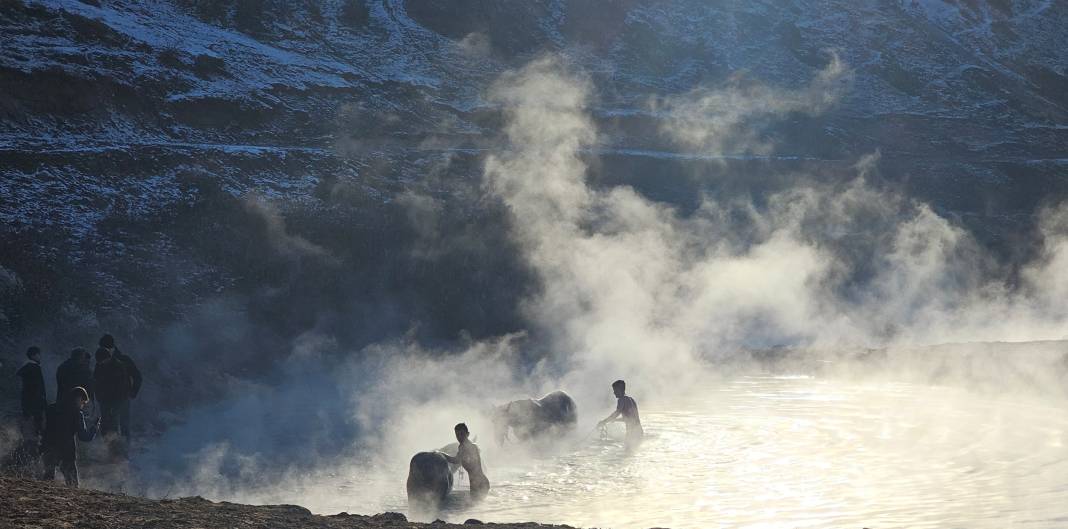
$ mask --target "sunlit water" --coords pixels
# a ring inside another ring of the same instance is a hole
[[[764,528],[795,527],[1068,527],[1068,453],[1064,444],[1068,425],[1068,410],[1062,402],[1049,402],[1038,398],[979,395],[956,388],[884,383],[849,384],[802,377],[746,377],[712,390],[708,398],[675,404],[671,409],[642,407],[642,416],[648,437],[641,449],[632,456],[623,454],[620,429],[604,440],[596,433],[555,455],[525,459],[485,449],[487,472],[494,485],[490,496],[476,507],[463,504],[466,479],[461,477],[451,505],[439,517],[451,521],[539,521],[587,527],[733,527]],[[389,478],[343,477],[336,496],[306,501],[317,512],[354,512],[407,511],[402,474]]]

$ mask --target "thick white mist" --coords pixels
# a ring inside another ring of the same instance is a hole
[[[796,186],[769,197],[760,208],[746,197],[708,196],[695,215],[683,217],[669,205],[653,202],[628,187],[603,188],[590,186],[583,152],[598,140],[589,112],[593,88],[588,77],[551,57],[505,75],[489,90],[489,98],[503,106],[509,118],[504,145],[487,157],[484,189],[509,207],[514,237],[542,284],[538,294],[521,301],[532,329],[549,338],[550,369],[517,370],[511,343],[497,343],[486,356],[484,343],[448,360],[404,359],[371,400],[378,403],[402,396],[382,435],[392,460],[445,441],[451,420],[472,420],[485,432],[485,418],[476,412],[488,399],[537,394],[558,387],[576,395],[585,427],[609,411],[608,384],[617,377],[629,380],[632,395],[665,415],[653,416],[669,429],[672,404],[714,397],[717,366],[741,350],[779,345],[826,351],[839,360],[867,346],[888,349],[886,363],[835,366],[835,374],[848,377],[869,369],[886,369],[886,378],[907,373],[967,385],[984,370],[1014,369],[1032,374],[1045,369],[1051,376],[1003,378],[1000,389],[1010,392],[1034,382],[1029,398],[1052,398],[1064,378],[1053,352],[999,356],[986,345],[951,352],[922,345],[950,342],[1059,339],[1064,335],[1065,313],[1049,294],[1065,287],[1063,209],[1054,207],[1042,213],[1045,251],[1040,259],[1026,265],[1023,284],[1013,286],[966,231],[919,201],[867,184],[869,175],[878,169],[878,153],[857,159],[855,179],[843,185],[822,184],[819,175],[797,175]],[[848,70],[836,60],[802,93],[728,87],[729,95],[706,89],[655,103],[671,115],[664,130],[686,147],[740,145],[751,140],[740,128],[751,112],[765,118],[787,112],[819,112],[832,107]],[[911,443],[941,434],[940,450],[950,450],[956,441],[934,425],[940,414],[980,414],[965,394],[954,393],[935,414],[891,414],[895,401],[880,398],[869,403],[883,415],[858,418],[829,406],[825,413],[847,446],[851,428],[895,428],[894,424],[931,423],[876,445],[888,449],[872,459],[900,457]],[[508,454],[506,466],[498,449],[486,448],[493,473],[524,481],[524,468],[544,464]],[[1018,428],[1030,432],[1035,415],[1029,412],[1018,425],[992,430],[989,445],[970,446],[979,456],[1007,447],[999,440]],[[820,421],[819,405],[845,389],[819,386],[806,408],[806,421]],[[687,490],[686,476],[668,468],[655,478],[678,494]],[[809,459],[817,446],[783,443],[776,457]],[[682,435],[663,450],[724,450]],[[880,392],[876,389],[856,389],[849,406],[862,408]],[[582,512],[599,512],[611,519],[628,515],[593,500]],[[842,453],[824,455],[862,466],[868,460],[841,447]],[[859,287],[848,283],[861,262],[872,271]],[[419,388],[435,388],[412,403],[408,379]],[[552,483],[512,483],[512,487],[552,490]],[[937,460],[908,459],[911,473]],[[652,524],[657,518],[655,501],[640,515]],[[567,522],[551,507],[529,511]],[[873,463],[872,470],[893,476],[894,466]],[[707,130],[695,131],[704,113],[713,115]],[[607,480],[617,469],[607,462],[599,470]],[[727,118],[718,117],[717,105],[733,105]],[[727,220],[745,218],[740,234]],[[985,404],[1000,409],[1013,406],[996,399]],[[692,454],[665,455],[689,461]],[[688,525],[673,512],[672,522]],[[875,487],[870,494],[894,492]],[[493,506],[479,508],[492,517]],[[865,380],[882,378],[868,371]]]
[[[553,338],[553,351],[570,359],[569,383],[584,386],[609,373],[643,382],[647,389],[684,386],[699,373],[704,360],[755,347],[860,347],[978,341],[1059,339],[1065,337],[1065,311],[1056,300],[1066,281],[1064,208],[1053,207],[1043,213],[1044,256],[1026,265],[1023,285],[1012,286],[965,229],[938,215],[926,204],[867,184],[867,176],[878,167],[878,153],[857,160],[855,179],[845,184],[820,184],[820,175],[795,175],[796,186],[770,196],[761,208],[745,196],[707,196],[695,215],[683,217],[668,205],[651,201],[628,187],[595,188],[588,184],[582,153],[598,136],[587,109],[594,90],[588,78],[550,57],[502,77],[489,93],[510,115],[507,146],[486,160],[486,188],[510,206],[516,236],[528,262],[541,278],[542,292],[524,302],[530,322]],[[718,149],[748,134],[741,129],[748,119],[797,112],[817,113],[832,107],[848,77],[848,69],[835,57],[811,85],[797,93],[758,87],[707,89],[656,101],[654,107],[668,115],[662,132],[687,148]],[[871,276],[858,285],[847,284],[860,264],[870,268]]]
[[[718,450],[716,479],[730,479],[732,451],[761,435],[789,435],[781,421],[821,422],[819,390],[830,399],[847,389],[816,385],[803,390],[814,395],[799,413],[774,409],[775,396],[747,401],[744,387],[730,397],[770,417],[768,424],[743,424],[745,413],[716,414],[715,408],[686,409],[692,401],[716,402],[725,367],[745,351],[780,346],[828,353],[839,360],[865,348],[884,348],[879,368],[901,375],[896,358],[942,383],[968,384],[975,372],[995,365],[1049,376],[983,379],[1009,394],[1033,381],[1031,398],[1052,400],[1064,378],[1056,354],[1001,356],[985,348],[979,356],[968,345],[951,355],[923,345],[953,342],[1058,340],[1066,336],[1068,280],[1068,209],[1055,205],[1042,212],[1042,251],[1014,282],[964,229],[923,203],[868,183],[879,162],[878,152],[857,159],[853,180],[832,185],[818,174],[796,174],[796,184],[756,202],[749,196],[705,196],[696,212],[685,215],[626,186],[591,186],[584,153],[599,140],[590,112],[595,90],[590,78],[558,58],[548,57],[503,75],[485,94],[508,116],[503,138],[486,158],[483,179],[486,196],[508,207],[511,234],[540,285],[535,294],[518,300],[532,332],[462,345],[451,351],[428,351],[403,339],[373,346],[327,372],[303,373],[275,388],[257,389],[207,412],[210,417],[241,417],[241,407],[273,403],[278,395],[299,395],[310,379],[320,387],[337,387],[337,398],[296,400],[314,415],[317,406],[343,406],[357,431],[345,456],[294,466],[220,443],[199,447],[187,461],[198,470],[179,484],[148,474],[146,490],[151,495],[201,494],[220,499],[304,503],[320,510],[403,510],[404,474],[411,454],[452,443],[452,425],[465,421],[482,446],[490,479],[500,486],[477,511],[494,520],[494,502],[528,494],[552,502],[553,483],[531,482],[547,475],[534,470],[574,456],[567,444],[556,460],[492,446],[489,405],[563,388],[578,400],[580,419],[577,454],[589,449],[581,435],[613,408],[609,383],[623,377],[641,406],[657,412],[649,417],[655,448],[699,465],[695,452]],[[661,133],[688,151],[770,153],[776,146],[758,140],[749,124],[799,112],[814,114],[829,110],[848,85],[849,69],[836,58],[808,86],[796,92],[734,83],[650,101],[651,110],[664,118]],[[856,388],[846,410],[827,408],[836,442],[850,438],[852,428],[865,428],[867,458],[841,450],[852,466],[897,457],[906,445],[944,431],[933,426],[880,440],[878,428],[910,423],[909,412],[886,415],[899,401],[917,405],[917,399],[871,400],[875,416],[860,412],[879,389]],[[645,470],[618,484],[636,495],[653,481],[695,501],[717,501],[671,465],[660,473]],[[723,428],[741,427],[745,436],[695,437],[676,430],[690,411]],[[621,462],[598,451],[577,487],[617,478]],[[166,458],[195,443],[196,429],[175,429],[147,451]],[[808,458],[821,441],[815,436],[810,444],[789,442],[770,450],[778,458]],[[295,362],[331,341],[313,334],[293,350]],[[508,513],[510,520],[524,513],[569,521],[549,504]],[[874,364],[859,362],[834,369],[839,378],[861,373],[870,381]],[[590,505],[586,511],[622,516],[615,505]],[[643,503],[641,520],[658,520],[655,503]],[[286,468],[281,477],[257,479],[263,468]],[[316,251],[297,240],[284,238],[295,253]],[[1021,414],[1019,428],[1030,432],[1035,414]],[[974,446],[978,459],[998,446]],[[937,422],[939,414],[917,415],[916,421]],[[238,480],[219,479],[227,464]],[[970,405],[960,408],[969,417],[981,415]],[[409,196],[412,207],[426,207],[419,197]],[[1012,406],[996,399],[990,406],[1007,410]],[[864,510],[864,503],[845,503],[843,508]],[[893,464],[877,468],[893,478]],[[999,439],[1013,427],[990,432]],[[688,525],[673,511],[671,521]]]

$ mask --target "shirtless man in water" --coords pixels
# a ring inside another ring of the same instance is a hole
[[[472,499],[478,501],[485,497],[489,490],[490,484],[488,479],[483,472],[479,449],[477,445],[469,440],[470,433],[465,423],[459,423],[454,428],[456,438],[459,444],[456,457],[443,454],[450,464],[459,464],[468,473]]]
[[[634,399],[625,394],[626,384],[624,380],[616,380],[612,385],[613,391],[617,399],[617,408],[611,415],[598,423],[598,427],[603,427],[609,422],[617,420],[624,422],[626,427],[625,449],[634,450],[641,442],[644,434],[640,420],[637,405]]]

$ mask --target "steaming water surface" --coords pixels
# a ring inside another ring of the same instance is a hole
[[[641,412],[649,438],[634,456],[623,455],[619,429],[606,440],[595,434],[554,456],[524,458],[483,447],[487,469],[495,487],[484,504],[463,506],[462,495],[440,516],[451,521],[539,521],[590,527],[1004,527],[1011,524],[1032,527],[1068,526],[1068,461],[1064,444],[1068,421],[1065,405],[1028,397],[981,395],[956,388],[889,383],[850,384],[804,377],[745,377],[711,390],[707,397],[667,407],[644,406]],[[307,501],[319,512],[407,510],[402,475],[371,480],[356,476],[340,486],[338,496]],[[461,478],[458,489],[466,490],[466,478]]]

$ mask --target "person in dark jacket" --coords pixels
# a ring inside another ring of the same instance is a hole
[[[110,350],[104,347],[99,347],[96,352],[96,363],[93,380],[96,388],[96,397],[100,405],[101,415],[101,433],[105,435],[122,431],[123,419],[128,420],[129,412],[129,397],[131,389],[130,379],[124,364],[113,356]]]
[[[75,387],[82,387],[88,392],[91,401],[94,396],[94,390],[92,382],[93,378],[89,352],[81,347],[75,347],[70,354],[70,358],[62,363],[57,369],[56,374],[57,387],[56,402],[60,401]]]
[[[102,364],[106,371],[99,376],[93,378],[101,395],[98,399],[101,405],[104,422],[103,432],[108,433],[118,430],[128,442],[130,435],[130,401],[136,397],[141,388],[142,376],[131,357],[125,354],[116,346],[114,338],[110,334],[106,334],[99,340],[98,361],[98,370]],[[99,364],[100,350],[105,350],[111,359],[111,363]],[[100,384],[107,384],[106,389]]]
[[[109,349],[114,357],[124,364],[130,379],[130,399],[132,400],[136,398],[142,386],[142,375],[132,358],[119,349],[116,344],[113,336],[109,334],[105,334],[99,341],[99,345]]]
[[[95,437],[99,424],[99,418],[90,429],[86,427],[83,411],[89,402],[88,392],[83,387],[75,387],[70,390],[67,395],[48,407],[46,428],[42,444],[44,470],[41,480],[54,480],[57,465],[63,474],[67,485],[78,488],[79,482],[77,463],[77,441],[90,442]]]
[[[40,363],[41,351],[37,346],[31,346],[26,353],[28,360],[16,373],[22,381],[21,405],[23,417],[33,421],[35,435],[40,436],[43,430],[45,410],[47,404],[44,379]]]

